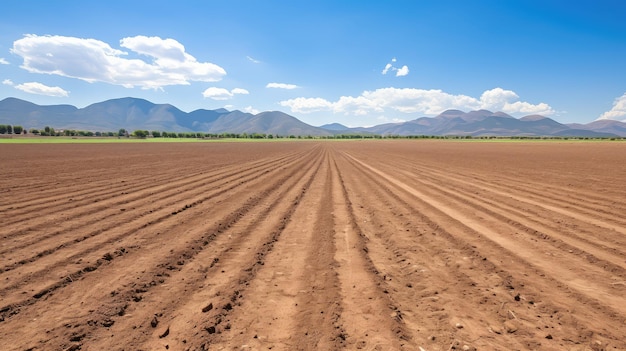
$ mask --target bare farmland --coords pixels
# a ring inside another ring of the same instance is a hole
[[[3,156],[0,178],[0,339],[3,349],[16,350],[379,350],[596,350],[626,350],[626,144],[619,142],[472,143],[440,141],[356,141],[344,142],[211,143],[171,144],[0,145]]]

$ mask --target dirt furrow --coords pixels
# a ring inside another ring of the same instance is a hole
[[[158,235],[151,239],[144,237],[139,242],[136,238],[133,242],[140,243],[133,250],[134,255],[127,255],[120,259],[113,260],[112,264],[104,266],[107,270],[101,269],[95,270],[87,276],[74,283],[71,291],[80,293],[73,299],[75,308],[78,303],[82,304],[88,302],[93,305],[94,301],[84,299],[88,296],[106,293],[103,298],[94,300],[99,307],[99,314],[111,317],[115,315],[125,315],[125,311],[129,302],[138,302],[143,300],[143,295],[159,282],[184,265],[206,246],[211,242],[213,238],[238,221],[252,208],[258,206],[262,198],[279,186],[301,169],[301,163],[312,163],[311,158],[305,158],[290,165],[291,171],[269,183],[266,191],[259,193],[245,201],[240,209],[230,213],[220,221],[216,222],[197,213],[189,219],[190,223],[196,222],[200,225],[198,230],[181,232],[181,236],[171,238],[175,241],[168,240],[168,236]],[[78,324],[69,324],[79,326],[81,330],[99,326],[110,327],[114,321],[111,318],[100,320],[94,316],[84,324],[86,316],[81,314]],[[137,270],[125,277],[120,276],[115,270],[123,269],[129,265],[124,263],[138,258],[139,262],[132,264]],[[111,297],[120,302],[114,306],[99,306],[99,301],[108,296],[107,290],[111,288]],[[101,276],[107,276],[111,270],[114,270],[111,277],[116,280],[114,284],[110,284],[102,291]],[[56,299],[62,295],[62,291],[58,293],[49,292],[43,300]],[[173,232],[179,232],[176,228],[176,220],[170,219],[172,223],[168,225]],[[243,201],[248,196],[239,196],[240,201],[232,197],[222,202]],[[153,253],[150,257],[137,256],[142,250]],[[213,207],[220,212],[236,207],[226,205],[223,210]],[[93,286],[89,286],[91,279],[97,279],[98,283]],[[76,344],[63,340],[58,340],[67,345]],[[140,279],[144,274],[149,277]],[[169,227],[161,227],[166,231]],[[53,315],[55,311],[47,311]],[[209,223],[216,223],[208,227]],[[58,326],[55,331],[60,332]]]
[[[236,174],[240,171],[236,166],[223,168],[218,171],[202,172],[173,177],[169,174],[159,177],[147,177],[137,181],[120,181],[124,185],[120,188],[112,188],[110,184],[103,190],[88,197],[69,191],[64,191],[60,198],[46,198],[44,206],[36,207],[29,204],[19,205],[26,208],[22,218],[19,211],[11,212],[11,220],[6,221],[8,225],[17,229],[2,237],[9,238],[25,232],[35,231],[39,228],[47,228],[53,223],[59,223],[59,217],[64,216],[64,212],[71,212],[75,217],[86,216],[96,213],[100,214],[104,210],[113,206],[132,206],[133,203],[141,201],[146,197],[154,199],[163,199],[181,192],[178,187],[191,186],[199,187],[211,182],[235,176],[241,177],[246,174]],[[286,158],[281,158],[276,160],[253,162],[249,165],[247,173],[253,171],[258,167],[275,168],[277,163],[285,162]],[[38,214],[36,218],[32,218],[34,211]],[[60,200],[63,203],[55,203]],[[20,227],[19,223],[23,223]]]
[[[623,234],[626,233],[626,222],[623,217],[621,209],[615,207],[615,201],[610,198],[604,199],[604,204],[599,204],[591,202],[583,198],[572,198],[569,192],[560,192],[556,194],[550,194],[540,187],[533,184],[525,184],[523,188],[518,186],[519,181],[513,180],[507,183],[501,179],[497,182],[487,182],[483,180],[473,179],[470,181],[455,176],[447,175],[442,172],[433,172],[429,169],[419,173],[420,175],[433,176],[437,179],[446,179],[482,190],[488,193],[492,193],[502,197],[522,203],[530,204],[551,211],[567,216],[571,218],[585,221],[606,229],[613,229]]]
[[[13,156],[0,169],[0,291],[0,341],[8,350],[316,350],[549,350],[601,351],[626,349],[626,306],[622,291],[626,286],[626,222],[621,214],[625,210],[626,144],[617,142],[595,143],[547,142],[494,143],[418,140],[374,140],[366,141],[306,141],[246,143],[159,143],[64,145],[7,145],[4,149]]]
[[[154,161],[149,154],[143,162],[136,162],[126,167],[125,162],[114,163],[110,165],[103,163],[103,167],[94,167],[94,161],[82,167],[75,162],[69,163],[60,159],[53,161],[58,165],[51,174],[39,172],[39,168],[33,173],[38,175],[32,178],[40,180],[42,189],[28,190],[36,186],[28,183],[23,190],[18,188],[18,184],[13,184],[7,190],[19,195],[20,205],[14,204],[11,196],[6,197],[6,203],[13,217],[19,213],[18,209],[25,205],[32,209],[36,205],[59,206],[53,203],[57,196],[63,199],[70,197],[80,198],[86,196],[93,197],[100,192],[99,187],[119,187],[120,192],[134,190],[140,185],[151,179],[156,184],[183,179],[204,173],[203,168],[211,172],[228,167],[236,167],[238,163],[247,162],[252,166],[256,163],[263,161],[265,157],[255,157],[248,152],[232,155],[225,159],[211,155],[210,164],[205,164],[200,153],[198,162],[184,162],[190,158],[183,154],[178,163],[176,159],[169,159],[170,166],[178,172],[164,172],[159,166],[161,159],[168,156],[158,152]],[[281,155],[277,155],[276,161],[294,155],[294,151],[284,150]],[[59,176],[66,168],[71,170],[66,172],[68,176]],[[88,188],[81,186],[85,183],[94,184]],[[24,183],[26,177],[22,177],[22,183]],[[4,212],[0,209],[0,215]],[[155,147],[157,153],[159,148]],[[14,151],[19,153],[19,149]],[[115,178],[115,182],[110,181]]]
[[[454,240],[448,232],[419,211],[410,195],[388,187],[383,180],[358,164],[353,164],[352,178],[347,179],[348,190],[357,205],[356,212],[367,240],[367,250],[382,280],[381,284],[392,301],[393,315],[402,321],[415,348],[423,347],[427,350],[461,349],[465,344],[468,348],[489,345],[507,349],[524,346],[525,341],[488,331],[492,327],[501,332],[503,323],[507,321],[506,315],[501,315],[497,309],[501,302],[514,300],[502,278],[488,261],[484,261],[467,243]],[[481,270],[480,279],[476,279],[476,270]],[[473,307],[469,312],[468,305]]]
[[[5,297],[3,301],[5,305],[18,304],[23,297],[13,295],[16,301],[6,296],[9,291],[25,290],[29,294],[40,297],[54,288],[64,284],[66,280],[73,280],[72,276],[83,274],[79,272],[92,270],[95,262],[102,257],[102,247],[114,245],[124,247],[130,245],[139,231],[145,231],[157,226],[161,228],[151,234],[158,235],[166,230],[161,223],[175,216],[177,220],[171,225],[184,220],[180,216],[181,211],[187,217],[192,216],[187,209],[199,207],[206,208],[208,205],[198,206],[207,201],[220,203],[225,198],[233,196],[232,190],[236,190],[245,194],[246,190],[262,182],[267,178],[271,179],[272,174],[265,170],[260,174],[252,174],[247,181],[253,184],[238,182],[227,187],[218,188],[207,194],[200,192],[195,198],[185,194],[179,196],[179,201],[183,201],[185,207],[181,204],[176,207],[162,207],[158,210],[145,215],[141,215],[123,223],[113,222],[107,230],[93,230],[94,235],[88,237],[84,240],[78,240],[67,246],[57,247],[50,252],[36,258],[38,269],[34,271],[31,267],[32,262],[27,262],[3,273],[2,277],[5,282],[0,288],[0,293]],[[195,194],[199,189],[189,189],[188,191]]]
[[[586,314],[590,314],[596,318],[599,311],[604,311],[602,319],[608,317],[613,319],[616,327],[623,319],[623,299],[617,295],[615,289],[599,287],[593,283],[593,287],[583,285],[577,275],[573,275],[566,267],[549,263],[545,257],[539,257],[530,251],[514,245],[510,238],[498,234],[478,221],[445,204],[440,200],[425,195],[422,191],[412,188],[390,176],[370,166],[362,164],[366,168],[385,179],[403,192],[410,194],[432,206],[443,214],[464,227],[470,229],[469,236],[464,235],[464,241],[480,248],[489,243],[484,241],[484,238],[496,244],[500,251],[505,248],[507,255],[520,257],[520,261],[514,260],[528,266],[533,271],[537,271],[538,276],[554,281],[553,285],[564,293],[580,303],[591,306],[594,310],[577,311],[583,320]],[[612,331],[601,330],[604,335],[616,340]],[[452,222],[440,218],[446,227],[453,227]],[[548,272],[547,276],[540,271],[539,267]],[[437,218],[433,213],[428,217]],[[471,237],[477,233],[479,237]],[[463,230],[454,234],[459,235]]]
[[[476,171],[468,172],[450,172],[450,168],[444,168],[432,162],[416,161],[407,156],[401,157],[397,156],[379,160],[390,167],[404,169],[410,168],[416,177],[430,177],[438,180],[447,179],[452,181],[506,197],[516,201],[528,202],[552,211],[556,209],[572,218],[580,218],[579,215],[586,219],[593,217],[592,221],[600,226],[607,225],[600,221],[608,221],[614,225],[626,226],[626,222],[622,214],[626,208],[615,202],[616,193],[611,193],[607,196],[602,196],[597,192],[590,192],[580,188],[566,187],[556,187],[552,184],[548,184],[540,179],[534,182],[532,178],[521,182],[519,174],[509,175],[509,171],[497,173],[497,177],[488,169],[481,172]],[[554,174],[550,174],[551,182],[556,182]]]
[[[586,260],[594,261],[613,274],[621,273],[622,277],[626,271],[626,252],[621,250],[626,241],[615,240],[615,233],[610,242],[604,241],[601,237],[602,230],[592,223],[577,218],[567,217],[547,211],[544,207],[537,209],[530,208],[527,203],[516,200],[511,203],[510,198],[504,194],[489,194],[488,190],[477,195],[473,188],[465,189],[461,186],[455,186],[453,182],[444,177],[426,180],[422,174],[419,178],[413,178],[411,173],[404,171],[398,171],[414,179],[414,184],[420,184],[426,189],[435,189],[446,194],[446,197],[453,198],[497,218],[501,221],[524,231],[529,237],[525,241],[541,241],[542,248],[538,248],[537,251],[547,250],[544,245],[548,243],[554,245],[557,249],[581,256]],[[558,224],[574,222],[565,227]],[[436,183],[446,184],[441,187]]]
[[[571,158],[576,162],[570,163],[563,161],[563,155],[559,154],[569,146],[584,147],[583,145],[554,145],[556,152],[552,150],[550,145],[543,146],[540,154],[531,156],[524,154],[525,146],[521,145],[509,149],[511,153],[502,158],[503,153],[497,153],[498,145],[488,146],[472,145],[468,147],[462,143],[447,145],[438,144],[435,153],[429,144],[410,146],[418,152],[417,156],[408,152],[409,148],[399,142],[392,148],[393,152],[386,150],[388,157],[377,158],[380,163],[391,161],[404,167],[410,165],[415,172],[435,175],[487,186],[509,192],[513,190],[518,194],[533,195],[541,200],[545,198],[553,200],[555,206],[587,209],[594,215],[605,213],[613,220],[623,220],[622,212],[626,209],[626,204],[614,200],[621,196],[619,184],[625,175],[626,171],[617,167],[603,171],[601,180],[593,181],[593,170],[599,167],[588,158],[581,156],[585,150],[578,150]],[[616,158],[626,162],[626,158],[620,151],[620,144],[606,144],[601,147],[610,149],[603,152],[604,156],[614,154]],[[362,150],[354,150],[359,158],[364,157]],[[453,157],[438,149],[443,146],[444,152],[454,152]],[[489,156],[500,157],[497,161]],[[435,159],[430,155],[441,156]],[[545,168],[537,169],[538,164]],[[580,168],[583,163],[588,167]],[[530,166],[526,163],[533,160]],[[537,176],[537,172],[541,172],[541,176]],[[420,150],[423,146],[427,151]],[[612,163],[621,161],[611,160]],[[550,169],[553,165],[558,168]]]
[[[572,174],[578,174],[567,168],[562,172],[551,172],[539,178],[531,177],[525,179],[520,176],[521,167],[505,168],[495,173],[485,169],[478,168],[475,170],[459,172],[449,172],[449,168],[442,167],[431,162],[410,162],[409,158],[405,157],[401,159],[395,158],[396,162],[403,160],[400,164],[411,164],[411,169],[417,173],[450,179],[475,186],[481,185],[495,192],[499,190],[500,194],[510,196],[514,194],[523,196],[527,200],[537,200],[554,208],[565,208],[575,214],[579,212],[587,216],[605,218],[613,223],[619,223],[623,226],[626,225],[622,214],[626,208],[622,203],[614,201],[621,196],[615,187],[605,180],[596,183],[604,187],[603,191],[594,191],[574,185],[581,179],[572,179]],[[595,183],[590,179],[585,179],[591,185]],[[619,185],[619,177],[615,180]]]
[[[332,232],[328,220],[330,213],[324,192],[328,174],[328,157],[326,152],[316,176],[311,179],[307,191],[298,202],[280,236],[269,253],[265,256],[263,266],[258,267],[255,278],[247,286],[241,303],[227,319],[231,326],[228,330],[211,338],[211,349],[231,348],[227,345],[256,349],[269,347],[273,349],[286,350],[335,349],[343,340],[341,326],[337,324],[340,313],[337,297],[336,275],[333,270],[333,249]]]
[[[33,191],[31,195],[22,191],[19,203],[6,202],[5,207],[0,210],[0,214],[10,211],[11,215],[12,223],[17,223],[23,220],[20,216],[24,216],[29,214],[33,211],[41,211],[47,209],[53,209],[59,211],[73,207],[70,205],[81,205],[87,203],[84,198],[95,199],[104,199],[111,194],[118,194],[131,190],[136,190],[138,186],[148,183],[160,183],[169,180],[175,181],[171,175],[164,175],[161,177],[139,173],[133,177],[122,180],[113,180],[113,173],[106,179],[101,179],[101,177],[87,176],[81,173],[78,180],[75,176],[73,184],[66,184],[57,179],[50,179],[40,186],[45,189]],[[180,170],[183,172],[180,178],[193,176],[197,174],[189,174],[188,171],[198,171],[197,170]],[[71,197],[75,202],[69,204],[61,201],[66,200]],[[83,182],[88,182],[93,185],[88,188],[82,186]],[[13,191],[19,191],[21,190],[11,189]],[[59,187],[60,184],[65,186]]]
[[[246,295],[248,282],[253,279],[258,269],[264,265],[265,257],[271,250],[301,197],[307,189],[319,166],[319,157],[303,167],[290,166],[297,172],[276,181],[275,185],[258,198],[262,201],[234,224],[226,228],[212,240],[209,246],[186,261],[184,265],[170,273],[163,283],[148,290],[141,302],[127,307],[125,318],[115,318],[115,326],[95,330],[91,337],[111,342],[100,343],[97,348],[116,349],[119,339],[106,339],[107,334],[124,336],[130,329],[134,330],[133,340],[124,345],[141,349],[153,349],[169,347],[173,349],[195,349],[209,345],[212,335],[225,333],[234,328],[234,323],[229,320],[229,315]],[[280,220],[266,220],[269,218],[280,218]],[[161,337],[167,329],[168,335]]]
[[[124,180],[119,180],[119,173],[115,172],[115,168],[101,171],[95,174],[84,172],[79,172],[80,178],[75,173],[65,179],[57,175],[46,177],[37,184],[25,184],[20,187],[12,187],[7,190],[11,192],[20,194],[20,203],[13,203],[7,200],[0,209],[0,214],[11,211],[12,217],[27,214],[33,210],[40,210],[52,207],[57,208],[61,205],[56,202],[72,197],[78,199],[87,197],[92,198],[110,193],[127,191],[150,180],[155,183],[160,183],[168,180],[174,180],[196,175],[197,167],[187,167],[179,169],[180,174],[174,177],[170,174],[156,175],[152,172],[135,169],[135,173],[124,174]],[[90,183],[91,187],[87,188],[83,186],[84,181]],[[102,177],[103,173],[109,176]]]
[[[250,181],[260,181],[260,174],[253,174],[244,182],[240,182],[225,188],[214,190],[200,196],[192,197],[182,195],[180,200],[185,204],[161,206],[122,222],[118,221],[108,221],[104,228],[99,228],[80,237],[76,238],[74,233],[68,231],[69,235],[73,234],[75,238],[45,251],[36,252],[30,259],[26,258],[4,268],[2,276],[8,282],[16,282],[12,285],[8,284],[5,288],[13,290],[18,288],[30,281],[38,280],[38,288],[30,286],[35,290],[31,293],[37,294],[43,290],[47,290],[46,286],[59,277],[67,277],[76,271],[72,263],[79,258],[83,258],[95,251],[99,250],[101,246],[127,239],[134,233],[141,229],[156,225],[172,216],[198,205],[205,201],[221,196],[231,196],[228,192]],[[33,271],[30,264],[38,260],[43,268],[38,271]],[[23,254],[18,250],[6,255],[10,259],[14,256],[18,257]],[[53,274],[53,269],[61,270]],[[0,289],[0,294],[4,294],[4,289]],[[24,249],[31,250],[31,246]],[[173,207],[178,209],[172,212]],[[42,279],[45,275],[48,279]]]
[[[408,213],[394,212],[390,215],[381,214],[382,218],[400,217],[406,222],[397,224],[391,230],[400,241],[403,231],[417,217],[429,224],[429,229],[422,233],[416,230],[416,239],[425,239],[424,253],[434,264],[441,256],[445,265],[439,266],[425,263],[409,266],[414,262],[421,262],[415,257],[398,259],[399,263],[404,263],[409,273],[414,268],[419,269],[426,281],[418,286],[418,290],[424,289],[423,301],[427,307],[417,304],[417,309],[434,319],[437,315],[444,318],[441,324],[435,324],[430,336],[422,335],[417,337],[434,341],[434,347],[446,349],[456,343],[471,341],[473,345],[506,350],[511,349],[511,345],[520,345],[519,349],[533,349],[560,350],[566,345],[596,346],[596,342],[622,346],[620,339],[621,320],[604,306],[573,292],[566,286],[534,267],[523,268],[528,262],[515,259],[510,252],[504,254],[501,247],[488,245],[472,236],[463,235],[465,224],[455,223],[446,218],[448,214],[434,212],[428,208],[429,203],[419,205],[414,194],[407,191],[396,191],[394,183],[388,183],[392,188],[386,191],[391,195],[404,197],[408,208],[415,209]],[[458,279],[459,287],[455,288],[456,283],[443,279],[447,270],[458,270],[464,273]],[[416,251],[409,246],[399,248],[396,253],[400,257]],[[611,328],[598,327],[596,321],[605,321],[610,316],[613,320]],[[398,284],[398,273],[390,281],[396,281],[395,293],[402,291],[402,279]],[[371,230],[375,233],[379,226],[383,228],[383,223],[373,223]],[[374,253],[376,240],[372,240],[370,254]],[[512,258],[507,260],[492,260],[507,255]],[[459,254],[450,249],[455,247],[463,249]],[[435,244],[444,237],[444,245]],[[427,277],[431,270],[435,273],[435,277]],[[398,308],[408,310],[401,303]],[[463,328],[455,329],[458,322]],[[462,296],[449,296],[462,292]],[[427,325],[433,325],[433,321],[426,321]],[[378,214],[380,210],[374,210],[372,214]],[[444,305],[438,305],[439,301],[445,301]],[[429,252],[439,247],[440,251]],[[408,325],[411,318],[405,317]],[[415,326],[412,330],[424,329]],[[459,323],[459,316],[465,318]],[[372,178],[381,178],[374,174]]]
[[[487,222],[486,216],[507,224],[510,228],[504,232],[514,233],[513,236],[537,246],[534,251],[539,252],[549,251],[545,244],[553,245],[557,251],[566,251],[573,254],[575,249],[577,254],[585,265],[589,260],[604,269],[619,281],[626,279],[626,253],[617,248],[608,246],[615,243],[603,243],[597,240],[593,241],[580,237],[577,232],[588,223],[582,221],[575,226],[576,232],[556,228],[552,224],[557,216],[544,209],[535,211],[534,216],[529,217],[528,209],[519,211],[521,201],[517,202],[515,206],[505,206],[506,199],[499,198],[491,202],[483,194],[479,197],[474,196],[473,191],[453,186],[444,178],[439,179],[446,186],[440,186],[433,182],[425,180],[423,176],[418,179],[412,177],[412,173],[400,170],[395,173],[405,176],[403,180],[412,186],[421,188],[433,196],[456,200],[457,204],[462,204],[476,211],[480,211],[483,215],[477,215],[479,219]],[[593,230],[598,228],[591,227],[587,232],[588,237]],[[513,227],[522,230],[524,234],[514,231]],[[566,264],[571,267],[579,264]],[[595,277],[598,272],[589,274]],[[562,255],[558,260],[563,261]]]
[[[194,201],[188,197],[187,192],[209,192],[233,184],[247,182],[259,176],[256,172],[266,173],[283,165],[283,159],[275,162],[267,162],[258,166],[254,165],[243,171],[236,168],[226,172],[221,172],[217,175],[211,174],[198,179],[184,180],[150,185],[147,191],[139,188],[114,202],[103,201],[94,206],[78,212],[72,212],[73,217],[65,217],[61,224],[58,218],[48,219],[43,215],[45,223],[29,223],[27,228],[19,228],[4,237],[8,239],[17,236],[10,248],[5,250],[0,250],[0,255],[8,262],[14,261],[13,266],[25,263],[54,252],[49,246],[62,248],[84,240],[140,217],[149,216],[159,210],[177,208],[184,208]],[[80,240],[76,240],[77,234],[88,228],[98,228],[80,236]],[[16,251],[23,248],[29,249],[26,254]],[[12,258],[7,252],[22,259],[18,261]],[[54,225],[54,231],[47,229]],[[18,235],[26,232],[28,235]],[[38,247],[47,248],[37,250]]]
[[[588,288],[594,277],[598,278],[597,274],[588,273],[588,280],[580,279],[580,272],[574,273],[565,267],[555,264],[550,257],[536,255],[536,251],[526,242],[515,240],[514,236],[510,235],[511,230],[497,221],[492,221],[484,224],[484,218],[478,218],[468,214],[461,209],[451,204],[444,199],[441,200],[432,195],[427,195],[427,189],[419,190],[371,166],[356,160],[365,167],[387,180],[401,189],[429,203],[453,219],[499,245],[503,248],[538,267],[543,267],[555,278],[563,280],[565,284],[570,286],[584,295],[588,295],[593,299],[603,302],[626,318],[626,308],[621,297],[614,296],[611,292],[610,282],[603,286],[594,285],[593,289]],[[600,272],[594,266],[589,266],[596,273]],[[501,235],[496,228],[502,228],[503,232]],[[565,260],[565,255],[560,259]]]
[[[350,173],[350,170],[345,168],[345,160],[335,151],[332,158],[333,215],[336,248],[335,259],[338,264],[337,272],[341,287],[343,311],[341,317],[342,324],[347,335],[346,344],[347,349],[371,350],[378,349],[412,350],[416,347],[406,335],[410,334],[406,329],[399,312],[380,283],[382,279],[368,254],[369,250],[361,228],[348,193],[342,172]]]

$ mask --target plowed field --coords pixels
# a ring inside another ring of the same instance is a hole
[[[0,145],[0,347],[4,350],[493,350],[626,350],[626,143],[616,142],[582,142],[474,143],[443,141],[355,141],[333,142]]]

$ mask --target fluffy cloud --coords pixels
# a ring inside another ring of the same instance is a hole
[[[25,37],[14,42],[11,52],[23,58],[22,68],[33,73],[51,74],[79,79],[89,82],[102,82],[129,87],[140,87],[146,89],[157,89],[171,85],[189,85],[191,81],[215,82],[221,79],[226,73],[222,67],[208,62],[199,62],[192,56],[186,52],[184,46],[175,40],[141,36],[123,38],[120,42],[120,46],[130,50],[147,60],[127,57],[129,53],[113,48],[108,44],[99,40],[60,36],[48,36],[26,35]]]
[[[396,77],[399,77],[408,75],[409,71],[409,69],[407,65],[404,65],[404,66],[396,71]]]
[[[250,113],[255,115],[260,113],[260,111],[256,109],[251,106],[250,106],[243,108],[243,112]]]
[[[622,96],[615,99],[613,105],[612,109],[600,115],[600,117],[596,120],[603,120],[607,119],[614,120],[618,120],[626,123],[626,92]]]
[[[231,92],[234,96],[234,94],[239,94],[248,95],[249,93],[249,91],[245,89],[241,88],[235,88],[231,90]]]
[[[10,63],[7,61],[5,60],[7,59],[1,58],[0,59],[0,64],[8,65]]]
[[[301,97],[280,102],[281,106],[289,107],[292,112],[301,113],[309,113],[313,112],[322,111],[332,110],[333,103],[330,102],[322,98],[308,98]]]
[[[69,92],[59,87],[52,87],[36,82],[28,82],[15,86],[16,89],[29,93],[34,94],[50,96],[59,97],[65,97],[69,96]]]
[[[390,63],[388,63],[384,68],[381,73],[384,75],[388,73],[388,71],[392,68],[392,64]]]
[[[272,88],[283,89],[292,90],[298,88],[298,86],[293,84],[277,83],[268,83],[266,86],[266,88]]]
[[[438,90],[429,90],[409,88],[383,88],[372,91],[365,91],[358,97],[342,96],[337,101],[333,102],[320,98],[306,98],[302,97],[279,102],[283,106],[289,107],[292,112],[305,113],[327,111],[349,115],[366,115],[372,113],[383,113],[387,111],[395,111],[405,113],[422,113],[428,115],[436,115],[448,109],[472,110],[485,109],[496,111],[501,111],[512,114],[536,114],[550,115],[555,112],[550,106],[544,103],[536,104],[520,101],[518,96],[512,91],[497,88],[486,91],[478,98],[460,94],[454,95]]]
[[[245,89],[239,88],[235,88],[229,91],[229,90],[222,88],[214,87],[210,87],[205,90],[202,94],[205,98],[210,98],[214,100],[227,100],[233,98],[237,94],[242,94],[246,95],[250,93]]]
[[[6,79],[2,81],[2,84],[12,86],[14,85],[13,81],[9,79]]]
[[[505,90],[499,87],[483,92],[480,98],[481,104],[483,106],[489,106],[497,110],[502,110],[506,103],[514,102],[520,98],[515,92],[509,90]]]
[[[398,68],[393,65],[397,60],[394,56],[391,61],[390,63],[387,63],[381,73],[385,75],[390,71],[395,71],[396,73],[396,77],[400,77],[408,75],[409,71],[409,69],[407,65],[405,65],[400,68]]]
[[[484,92],[480,98],[480,108],[495,111],[501,111],[510,114],[532,114],[551,115],[556,112],[546,103],[532,104],[527,102],[519,101],[519,96],[513,91],[503,89],[498,87]]]

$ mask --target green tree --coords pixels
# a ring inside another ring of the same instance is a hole
[[[6,134],[7,132],[7,126],[5,125],[0,125],[0,134]]]
[[[134,136],[140,138],[144,138],[148,135],[147,134],[144,130],[135,130],[133,133]]]
[[[161,137],[161,133],[158,131],[152,131],[151,133],[154,138],[158,138]]]
[[[118,136],[127,136],[127,131],[123,128],[121,129],[119,129],[118,134]]]
[[[7,128],[7,132],[8,134],[12,134],[13,132],[13,127],[11,125],[7,125],[6,128]]]
[[[24,130],[22,126],[16,125],[17,126],[13,126],[13,133],[16,134],[22,134],[23,130]]]

